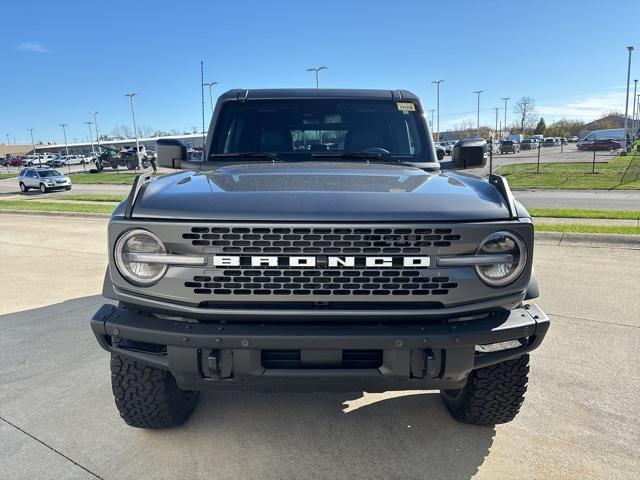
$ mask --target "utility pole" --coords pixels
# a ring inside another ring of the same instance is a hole
[[[212,93],[212,88],[216,85],[220,83],[216,81],[212,81],[214,82],[204,83],[204,86],[208,86],[209,90],[210,98],[210,104],[212,113],[213,115],[214,107]]]
[[[479,120],[480,106],[480,94],[484,92],[482,91],[475,91],[472,93],[477,94],[477,137],[480,137],[480,124]]]
[[[440,84],[445,81],[443,80],[438,80],[434,81],[431,81],[432,84],[436,84],[437,94],[437,130],[436,141],[439,142],[440,128],[439,120],[440,118],[440,96],[439,92],[440,88]]]
[[[500,98],[504,101],[504,122],[503,127],[504,125],[504,130],[506,133],[507,127],[507,103],[509,99],[510,101],[510,97],[504,97]]]
[[[315,72],[316,84],[316,88],[319,89],[319,71],[329,68],[325,66],[321,66],[319,67],[313,67],[309,68],[305,71],[310,72],[312,71]]]
[[[632,98],[633,106],[632,125],[631,129],[633,135],[635,132],[636,112],[636,101],[635,101],[637,93],[637,86],[638,80],[634,78],[634,93]]]
[[[496,107],[494,108],[496,117],[495,120],[495,132],[497,135],[498,129],[498,119],[499,107]]]
[[[124,95],[129,97],[131,109],[133,125],[136,144],[136,154],[138,166],[139,169],[141,166],[139,146],[138,135],[135,118],[134,106],[133,101],[133,97],[137,95],[137,93],[129,93]]]
[[[625,112],[625,119],[624,123],[625,139],[625,153],[629,147],[627,139],[628,132],[627,128],[628,122],[627,123],[628,117],[628,106],[629,88],[630,80],[631,60],[632,52],[635,48],[632,46],[627,46],[628,52],[628,63],[627,80],[626,89]]]

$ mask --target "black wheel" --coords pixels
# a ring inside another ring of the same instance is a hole
[[[438,160],[442,160],[444,157],[445,156],[443,152],[439,151],[437,151],[437,158]]]
[[[47,193],[48,191],[47,187],[42,183],[41,183],[39,187],[40,192],[43,193]]]
[[[187,421],[197,404],[199,392],[181,390],[177,385],[174,377],[170,372],[145,365],[112,353],[111,358],[111,375],[112,389],[116,405],[120,415],[127,424],[134,427],[155,429],[175,427],[181,425]]]
[[[65,186],[65,190],[69,191],[69,189],[70,191],[72,187],[70,186],[66,187]]]
[[[447,408],[453,417],[460,422],[481,425],[491,425],[509,422],[514,419],[523,403],[528,381],[529,363],[529,355],[525,354],[519,358],[476,370],[470,374],[464,387],[458,390],[441,390],[441,396]]]
[[[29,188],[22,182],[19,183],[19,187],[21,191],[22,192],[28,192]]]

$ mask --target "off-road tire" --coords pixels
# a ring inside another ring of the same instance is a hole
[[[127,424],[134,427],[155,429],[175,427],[181,425],[187,421],[197,404],[199,392],[181,390],[177,385],[174,377],[170,372],[145,365],[112,353],[111,358],[111,375],[112,389],[116,405],[120,415]]]
[[[464,387],[458,390],[441,390],[441,396],[447,408],[453,417],[460,422],[481,425],[491,425],[509,422],[517,415],[523,402],[527,387],[529,367],[529,355],[526,354],[518,358],[476,370],[471,372]]]

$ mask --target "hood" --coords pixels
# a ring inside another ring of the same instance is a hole
[[[480,221],[509,219],[509,212],[498,190],[488,182],[472,176],[453,172],[428,172],[409,166],[359,162],[324,162],[257,163],[236,165],[203,172],[189,171],[159,177],[144,185],[139,194],[132,213],[133,218],[238,221]]]

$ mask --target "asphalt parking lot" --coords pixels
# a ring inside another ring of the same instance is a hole
[[[348,394],[225,392],[206,392],[186,427],[164,431],[145,431],[127,427],[118,417],[110,391],[108,357],[96,344],[87,321],[103,300],[99,295],[106,258],[105,220],[97,219],[0,214],[0,417],[0,470],[2,478],[21,479],[58,478],[155,478],[282,479],[329,478],[403,479],[426,478],[458,479],[569,478],[638,478],[640,442],[640,367],[636,359],[640,346],[640,308],[637,301],[640,282],[640,250],[562,246],[540,241],[536,247],[536,270],[543,294],[538,303],[552,316],[552,328],[540,349],[533,353],[530,384],[525,405],[515,421],[495,428],[464,425],[451,420],[436,392],[412,391],[370,395],[359,391]],[[54,225],[58,234],[53,238],[49,232]]]

